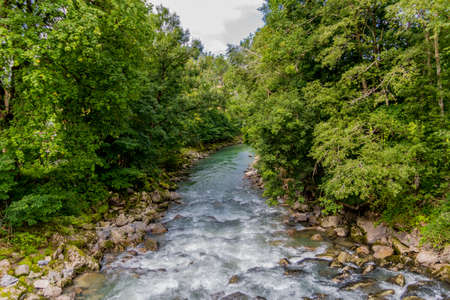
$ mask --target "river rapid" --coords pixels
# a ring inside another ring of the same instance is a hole
[[[166,234],[155,238],[160,244],[160,251],[131,256],[127,251],[121,254],[113,261],[104,265],[100,274],[91,275],[85,284],[83,292],[77,299],[141,300],[150,299],[300,299],[307,297],[313,299],[365,299],[382,291],[391,290],[382,299],[400,299],[407,296],[418,296],[424,299],[448,299],[449,289],[447,284],[416,274],[404,271],[398,272],[378,268],[366,275],[362,275],[362,270],[350,264],[351,275],[340,282],[331,280],[341,273],[342,269],[329,267],[329,261],[313,259],[329,247],[344,247],[332,240],[313,241],[309,238],[314,232],[305,231],[304,234],[287,235],[287,227],[283,223],[283,216],[287,213],[285,209],[268,206],[259,191],[255,190],[243,176],[245,171],[253,159],[251,149],[243,144],[226,148],[198,163],[187,180],[181,184],[178,192],[182,197],[183,204],[171,206],[163,221],[169,230]],[[389,278],[402,273],[406,284],[402,287],[390,282]],[[292,263],[287,269],[278,263],[285,257]],[[360,281],[371,283],[355,289],[350,288]],[[302,225],[297,225],[298,230],[302,230]]]

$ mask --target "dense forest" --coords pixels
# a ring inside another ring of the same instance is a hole
[[[182,28],[178,17],[162,7],[155,7],[140,0],[0,0],[0,193],[2,224],[4,230],[22,228],[82,214],[101,213],[106,210],[110,193],[126,194],[128,190],[153,190],[163,184],[168,173],[181,167],[183,149],[229,140],[241,133],[259,156],[258,166],[265,182],[265,194],[272,203],[279,201],[317,201],[328,215],[347,209],[361,213],[372,211],[390,224],[406,229],[422,225],[426,240],[441,246],[450,241],[449,161],[450,155],[450,125],[448,116],[450,39],[447,0],[407,0],[268,0],[262,8],[265,25],[238,45],[229,45],[226,55],[213,55],[205,52],[200,41],[191,39],[188,31]]]
[[[230,47],[228,53],[232,69],[228,83],[238,92],[232,101],[246,106],[240,112],[244,120],[243,132],[260,156],[259,166],[265,181],[266,195],[273,201],[283,198],[292,201],[318,201],[326,213],[333,214],[345,209],[363,213],[369,211],[382,217],[384,221],[404,229],[427,224],[422,230],[429,242],[442,246],[450,241],[449,155],[450,137],[448,112],[450,36],[449,31],[449,2],[421,0],[340,0],[318,1],[270,0],[262,8],[266,25],[238,47]]]
[[[190,39],[189,32],[182,28],[178,17],[162,7],[154,7],[139,0],[79,1],[64,0],[16,1],[1,0],[0,13],[0,131],[0,195],[3,226],[15,228],[53,221],[57,217],[107,211],[107,200],[110,192],[126,194],[128,190],[154,190],[164,183],[167,172],[179,168],[182,149],[230,139],[238,134],[238,125],[226,111],[227,91],[220,88],[227,64],[224,58],[205,54],[201,42]]]

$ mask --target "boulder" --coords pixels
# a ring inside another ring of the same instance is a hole
[[[394,237],[398,239],[401,243],[407,246],[410,250],[411,251],[415,252],[419,252],[420,242],[420,235],[419,231],[416,229],[411,232],[412,233],[400,232],[394,232]]]
[[[36,281],[33,283],[34,288],[39,289],[45,289],[49,287],[50,285],[50,281],[45,279],[41,279]]]
[[[76,272],[82,269],[86,269],[95,271],[99,270],[99,264],[92,258],[86,255],[79,249],[75,246],[71,245],[67,248],[67,258],[70,263],[70,267]]]
[[[14,285],[18,282],[18,278],[14,277],[15,276],[11,276],[7,274],[5,275],[3,275],[0,279],[0,286],[2,287],[6,287]]]
[[[417,254],[416,259],[417,263],[422,264],[420,265],[430,266],[435,264],[439,262],[440,259],[438,253],[437,253],[433,251],[422,250]]]
[[[348,234],[348,229],[345,227],[337,227],[335,230],[336,235],[339,237],[346,237]]]
[[[323,218],[321,222],[321,226],[325,228],[337,227],[341,222],[341,217],[339,216],[329,216],[324,218]]]
[[[49,286],[45,288],[44,287],[43,293],[44,297],[51,298],[57,297],[61,295],[62,294],[62,290],[60,287],[54,286]]]
[[[450,245],[447,245],[442,252],[441,258],[441,262],[446,263],[450,263]]]
[[[373,244],[377,242],[382,242],[380,243],[387,244],[388,242],[387,238],[388,228],[383,224],[375,225],[375,222],[372,221],[364,218],[358,218],[357,220],[357,224],[366,234],[366,239],[368,244]]]
[[[30,271],[30,267],[28,265],[24,264],[16,267],[14,271],[15,276],[19,276],[28,275]]]
[[[392,248],[388,246],[379,245],[375,245],[371,248],[374,252],[374,257],[377,259],[384,259],[390,256],[392,256],[394,252]]]
[[[36,263],[41,267],[48,265],[50,262],[50,260],[40,260]]]
[[[134,222],[132,225],[135,229],[136,232],[146,232],[147,230],[147,226],[144,222],[140,221],[136,221],[138,222]]]
[[[7,274],[7,273],[11,267],[11,266],[10,262],[6,259],[4,259],[0,261],[0,275],[3,274]]]

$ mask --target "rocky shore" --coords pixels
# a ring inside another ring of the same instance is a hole
[[[416,229],[411,232],[398,231],[382,223],[374,216],[369,215],[359,216],[352,212],[345,211],[335,216],[323,216],[319,206],[309,203],[296,203],[292,205],[287,204],[283,199],[279,199],[280,205],[286,207],[287,214],[283,222],[289,227],[288,234],[295,235],[301,231],[306,232],[311,232],[310,238],[316,241],[324,239],[334,240],[341,245],[345,245],[345,250],[340,249],[330,249],[319,257],[330,261],[330,267],[343,269],[342,273],[333,280],[340,281],[350,274],[347,269],[349,264],[361,269],[365,273],[371,272],[378,266],[396,271],[407,270],[426,275],[450,283],[450,245],[438,251],[430,245],[420,243],[420,232]],[[245,175],[257,188],[264,189],[264,183],[253,163]],[[400,277],[391,279],[400,285],[405,280]],[[301,230],[296,229],[297,224],[304,225]],[[403,299],[420,299],[406,297]]]
[[[114,259],[119,254],[131,247],[138,251],[130,251],[130,255],[136,255],[150,251],[157,251],[159,246],[154,237],[165,233],[167,230],[161,220],[170,206],[182,203],[178,194],[168,189],[162,189],[150,192],[144,191],[140,192],[130,191],[128,197],[121,197],[117,194],[111,194],[109,201],[109,210],[99,222],[82,224],[76,227],[71,226],[67,232],[60,232],[56,229],[48,241],[48,246],[44,249],[40,249],[35,253],[28,255],[13,253],[6,258],[0,261],[0,300],[7,299],[22,299],[26,300],[43,299],[72,300],[83,290],[78,287],[73,289],[67,289],[77,277],[85,273],[99,271],[102,265]],[[201,151],[190,150],[183,154],[185,162],[182,169],[171,175],[170,180],[174,182],[181,181],[188,173],[189,168],[199,160],[222,148],[237,143],[232,142],[214,144]]]

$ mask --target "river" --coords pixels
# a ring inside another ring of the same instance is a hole
[[[198,163],[187,180],[181,184],[178,191],[182,196],[183,204],[171,206],[163,221],[169,230],[165,235],[156,238],[160,244],[160,250],[132,257],[126,252],[118,256],[113,262],[103,266],[102,273],[92,277],[88,288],[77,299],[115,299],[120,300],[169,299],[217,299],[238,292],[233,299],[299,299],[306,297],[314,299],[367,299],[369,294],[374,294],[387,290],[391,290],[384,299],[400,299],[405,296],[417,296],[427,299],[445,299],[450,294],[448,285],[417,274],[404,271],[396,272],[381,268],[377,268],[367,275],[362,275],[360,269],[350,264],[353,273],[342,282],[331,281],[342,270],[329,267],[329,261],[310,259],[323,252],[329,247],[341,247],[331,240],[311,241],[310,232],[293,236],[287,234],[287,227],[281,222],[286,212],[283,208],[269,207],[259,191],[255,190],[243,176],[246,169],[253,159],[251,149],[243,144],[226,148]],[[402,273],[406,283],[403,287],[390,283],[388,279]],[[359,289],[349,290],[351,283],[368,281],[372,283]],[[285,257],[293,264],[288,270],[278,263]],[[297,224],[297,229],[301,230],[302,226]]]

